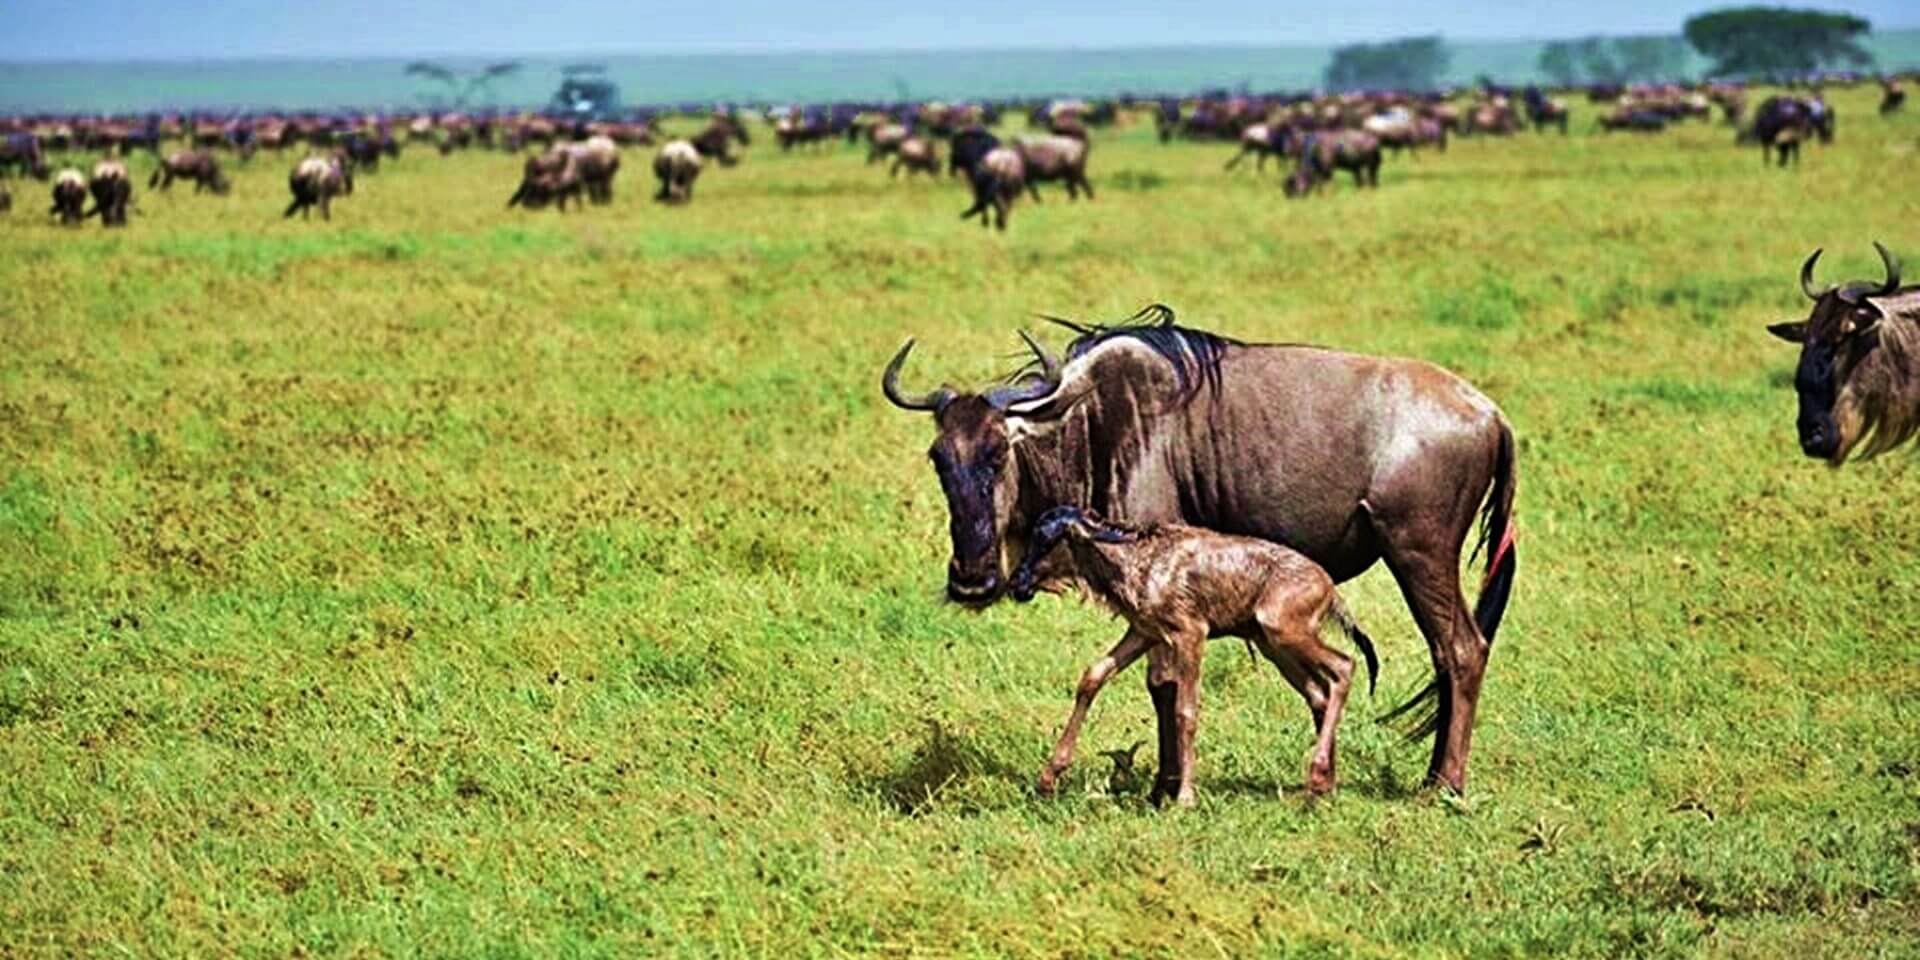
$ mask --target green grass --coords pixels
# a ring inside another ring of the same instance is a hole
[[[708,172],[687,209],[651,205],[645,154],[628,154],[615,206],[574,216],[506,212],[516,157],[409,155],[336,206],[332,225],[279,221],[290,159],[258,159],[226,198],[140,192],[131,229],[66,231],[40,220],[40,185],[19,183],[0,241],[0,955],[633,955],[1914,956],[1920,941],[1920,529],[1906,519],[1920,487],[1909,455],[1834,473],[1799,458],[1792,433],[1791,352],[1761,328],[1805,310],[1793,273],[1815,245],[1828,278],[1877,275],[1876,237],[1920,262],[1920,114],[1880,121],[1867,88],[1839,94],[1840,140],[1781,173],[1704,124],[1658,138],[1533,135],[1389,161],[1380,189],[1285,202],[1274,177],[1220,173],[1226,146],[1159,145],[1139,126],[1096,140],[1096,203],[1021,203],[1004,237],[961,222],[958,185],[888,180],[851,151],[785,156],[759,140],[739,168]],[[882,402],[877,373],[902,338],[921,338],[909,380],[975,382],[1004,369],[1037,311],[1113,319],[1152,300],[1233,335],[1425,357],[1458,369],[1504,406],[1520,436],[1521,573],[1483,697],[1468,798],[1447,801],[1416,789],[1426,756],[1368,719],[1423,682],[1427,654],[1383,569],[1345,588],[1386,660],[1381,690],[1344,728],[1340,794],[1314,807],[1300,797],[1307,713],[1279,679],[1224,643],[1207,663],[1197,810],[1154,812],[1097,755],[1150,734],[1151,713],[1137,676],[1122,678],[1096,708],[1064,800],[1040,802],[1029,791],[1081,669],[1119,633],[1101,613],[1058,599],[971,615],[941,603],[945,507],[922,454],[931,426]]]

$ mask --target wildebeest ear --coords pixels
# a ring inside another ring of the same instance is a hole
[[[1794,321],[1773,324],[1768,326],[1768,331],[1780,339],[1795,343],[1803,343],[1806,338],[1808,325],[1806,321]]]

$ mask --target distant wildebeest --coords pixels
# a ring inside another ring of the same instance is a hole
[[[126,226],[127,222],[127,210],[132,196],[132,183],[125,164],[117,159],[104,159],[95,164],[88,181],[88,190],[94,200],[94,208],[87,212],[86,216],[99,216],[104,227]]]
[[[1906,97],[1906,91],[1900,87],[1898,83],[1890,78],[1882,82],[1883,97],[1879,107],[1879,113],[1883,116],[1898,112],[1903,105]]]
[[[1258,650],[1307,701],[1318,740],[1308,759],[1307,792],[1317,796],[1331,792],[1335,784],[1335,736],[1354,673],[1351,659],[1322,642],[1320,631],[1327,617],[1341,626],[1366,659],[1370,680],[1378,671],[1372,643],[1341,602],[1329,573],[1300,553],[1274,542],[1165,522],[1136,528],[1102,521],[1073,506],[1060,506],[1043,513],[1029,536],[1028,552],[1010,578],[1010,595],[1023,602],[1035,596],[1038,564],[1062,541],[1070,549],[1073,578],[1087,594],[1128,622],[1124,638],[1082,674],[1068,721],[1035,787],[1049,797],[1073,759],[1080,731],[1093,701],[1109,679],[1155,649],[1162,649],[1160,680],[1176,686],[1174,744],[1179,780],[1157,786],[1157,795],[1184,806],[1194,804],[1195,738],[1203,648],[1209,638],[1232,635]]]
[[[1383,150],[1407,150],[1415,155],[1422,146],[1433,145],[1442,152],[1446,151],[1448,135],[1446,127],[1432,117],[1413,114],[1403,108],[1399,108],[1368,117],[1362,123],[1362,130],[1375,136]]]
[[[523,206],[529,209],[539,209],[551,204],[560,212],[565,212],[567,200],[573,200],[576,207],[582,204],[581,192],[583,184],[575,153],[566,147],[557,147],[529,157],[524,161],[522,182],[507,203],[507,207]]]
[[[1906,443],[1920,432],[1920,287],[1900,287],[1900,262],[1883,246],[1875,242],[1886,272],[1880,283],[1858,282],[1816,290],[1812,275],[1821,251],[1816,250],[1803,265],[1800,276],[1801,289],[1815,304],[1806,320],[1773,324],[1767,329],[1777,337],[1801,345],[1795,381],[1799,407],[1796,429],[1803,454],[1839,466],[1851,457],[1866,460]]]
[[[1285,154],[1293,132],[1289,126],[1281,124],[1256,123],[1245,128],[1240,132],[1239,151],[1223,165],[1225,170],[1232,170],[1250,154],[1256,157],[1256,173],[1263,172],[1265,163],[1270,156]]]
[[[745,126],[730,114],[716,114],[702,131],[684,142],[690,143],[702,157],[712,157],[723,167],[732,167],[738,160],[730,151],[732,142],[736,140],[744,147],[750,145],[750,140]]]
[[[1565,104],[1549,98],[1538,87],[1528,86],[1523,97],[1529,119],[1536,132],[1543,132],[1547,126],[1556,126],[1564,136],[1568,131],[1569,111]]]
[[[5,179],[0,179],[0,213],[5,213],[10,211],[12,207],[12,196]]]
[[[604,135],[594,135],[583,142],[568,144],[564,149],[571,155],[574,167],[589,199],[596,204],[606,204],[613,200],[613,182],[620,165],[619,149],[614,140]]]
[[[826,117],[801,111],[793,111],[775,122],[774,131],[777,144],[783,152],[790,151],[793,147],[826,142],[832,137],[832,129]]]
[[[40,138],[31,133],[15,132],[0,135],[0,176],[12,169],[41,181],[47,180],[51,171],[46,159]]]
[[[85,177],[78,169],[65,168],[53,177],[52,194],[52,205],[48,215],[58,215],[63,225],[78,225],[84,218],[88,191]]]
[[[1023,554],[1033,522],[1053,506],[1076,505],[1125,524],[1182,523],[1284,544],[1322,566],[1337,583],[1354,578],[1384,558],[1429,645],[1436,679],[1389,717],[1430,708],[1418,730],[1436,732],[1427,778],[1454,790],[1464,789],[1474,715],[1491,644],[1504,612],[1518,566],[1512,526],[1516,471],[1514,436],[1498,407],[1459,377],[1424,362],[1349,354],[1310,346],[1250,344],[1174,324],[1171,311],[1157,306],[1118,326],[1067,324],[1079,333],[1058,365],[1045,357],[1013,384],[974,394],[947,387],[910,395],[898,383],[912,340],[889,361],[880,381],[887,400],[904,409],[931,412],[938,434],[929,453],[948,505],[951,544],[946,593],[955,602],[982,607],[1001,597],[1006,566]],[[1148,686],[1159,719],[1162,788],[1182,782],[1175,737],[1180,684],[1166,649],[1150,650]],[[1480,548],[1487,548],[1487,573],[1477,602],[1470,608],[1461,591],[1460,553],[1481,516]],[[1039,570],[1039,581],[1071,583],[1071,571],[1054,566]]]
[[[1050,135],[1039,137],[1016,137],[1013,149],[1020,153],[1027,190],[1036,203],[1041,202],[1036,183],[1058,181],[1064,183],[1070,200],[1077,199],[1080,192],[1084,192],[1090,201],[1094,198],[1094,191],[1086,177],[1085,170],[1090,150],[1086,138],[1061,135]]]
[[[1609,114],[1600,115],[1596,119],[1596,125],[1605,132],[1622,131],[1630,131],[1644,133],[1657,133],[1665,130],[1669,121],[1668,115],[1655,111],[1622,106]]]
[[[979,127],[969,127],[954,134],[950,146],[950,169],[964,172],[973,196],[973,204],[961,214],[962,220],[979,215],[983,227],[990,224],[1004,231],[1008,214],[1025,185],[1025,167],[1020,151],[1002,145],[996,137]]]
[[[910,132],[906,126],[896,123],[887,123],[870,129],[867,163],[871,164],[890,154],[897,152],[901,145],[908,139]]]
[[[1379,170],[1382,160],[1379,142],[1373,135],[1357,130],[1313,131],[1300,140],[1298,162],[1283,186],[1288,197],[1300,197],[1309,195],[1331,180],[1339,169],[1352,172],[1356,187],[1377,187]]]
[[[309,220],[311,208],[316,205],[321,209],[323,220],[330,220],[330,203],[335,196],[350,195],[353,191],[353,178],[351,168],[347,160],[338,154],[308,156],[296,166],[288,181],[293,199],[282,218],[290,218],[297,212]]]
[[[1770,154],[1777,155],[1777,165],[1783,167],[1791,162],[1797,164],[1801,144],[1816,134],[1824,142],[1830,142],[1833,135],[1834,111],[1819,97],[1803,98],[1787,96],[1773,96],[1763,102],[1755,113],[1753,126],[1748,134],[1742,138],[1760,144],[1764,164]]]
[[[937,179],[940,171],[940,158],[932,140],[928,137],[915,135],[901,141],[895,151],[895,159],[890,169],[890,176],[897,176],[901,169],[907,169],[910,178],[914,172],[923,172]]]
[[[703,166],[702,154],[692,142],[682,139],[671,141],[663,146],[653,160],[653,170],[659,181],[659,189],[654,198],[657,202],[684,203],[691,200],[694,184]]]
[[[218,161],[210,151],[197,149],[189,151],[176,151],[166,156],[150,178],[149,186],[163,191],[167,190],[175,179],[189,180],[195,183],[195,193],[207,190],[223,195],[229,191],[230,184],[221,172]]]

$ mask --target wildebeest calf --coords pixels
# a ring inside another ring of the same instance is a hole
[[[660,185],[654,199],[659,202],[672,203],[683,203],[691,201],[693,186],[703,167],[702,155],[691,141],[679,138],[664,145],[654,159],[653,168]]]
[[[209,150],[175,151],[166,156],[150,178],[149,186],[163,191],[167,190],[175,179],[189,180],[195,183],[195,193],[210,190],[217,194],[225,194],[230,186],[220,170],[218,161]]]
[[[339,155],[317,155],[304,158],[290,175],[289,186],[294,198],[282,216],[288,219],[298,211],[304,219],[310,218],[310,209],[317,204],[322,212],[323,220],[330,220],[330,203],[333,196],[351,194],[353,189],[353,179],[347,161]]]
[[[1159,770],[1151,797],[1157,802],[1170,797],[1183,806],[1193,804],[1194,738],[1198,715],[1198,686],[1204,642],[1212,636],[1239,636],[1264,655],[1307,701],[1318,738],[1309,760],[1306,789],[1315,796],[1332,791],[1335,781],[1335,733],[1352,679],[1352,660],[1320,641],[1320,626],[1329,613],[1344,629],[1367,660],[1370,678],[1378,669],[1371,643],[1345,609],[1326,570],[1300,553],[1270,541],[1221,534],[1173,523],[1135,529],[1101,521],[1070,505],[1044,513],[1033,530],[1028,552],[1012,576],[1011,591],[1016,600],[1030,600],[1038,584],[1040,563],[1063,539],[1072,551],[1072,580],[1129,622],[1127,634],[1082,676],[1067,724],[1036,785],[1041,794],[1052,794],[1060,775],[1070,766],[1084,717],[1105,682],[1143,655],[1149,656],[1150,682],[1176,683],[1175,726],[1159,743]]]
[[[126,226],[126,216],[132,193],[131,181],[125,164],[118,159],[106,159],[98,162],[94,167],[88,181],[88,189],[94,200],[94,209],[87,212],[86,216],[99,215],[104,227]]]

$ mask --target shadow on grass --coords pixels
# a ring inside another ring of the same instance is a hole
[[[1026,776],[1009,763],[984,749],[972,738],[949,731],[936,720],[927,719],[924,735],[904,762],[875,774],[857,774],[852,778],[855,789],[875,797],[906,816],[918,816],[932,812],[973,815],[1016,806],[1031,799]]]

